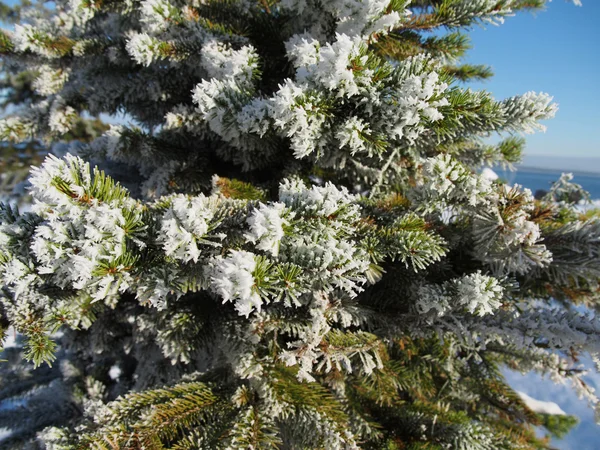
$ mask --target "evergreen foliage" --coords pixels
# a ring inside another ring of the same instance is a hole
[[[461,82],[491,76],[489,68],[459,63],[470,44],[464,30],[482,23],[498,24],[517,11],[543,8],[545,1],[503,0],[68,0],[43,13],[17,11],[15,28],[0,35],[4,71],[27,84],[6,101],[20,107],[0,121],[0,138],[31,146],[46,143],[52,152],[29,178],[32,207],[25,213],[10,205],[0,207],[0,294],[2,329],[13,326],[22,340],[7,349],[0,382],[0,402],[18,402],[8,413],[0,407],[0,424],[13,432],[0,443],[4,448],[103,449],[549,449],[551,444],[535,435],[537,425],[560,437],[575,423],[572,418],[542,416],[529,408],[504,380],[502,367],[545,374],[560,383],[568,382],[594,406],[599,401],[584,380],[579,355],[600,353],[600,319],[575,307],[599,308],[600,217],[578,213],[574,204],[586,195],[565,176],[539,201],[526,189],[490,181],[477,172],[483,166],[518,164],[525,144],[520,134],[540,130],[557,109],[550,96],[531,92],[503,100],[464,87]],[[128,119],[96,134],[76,132],[84,117],[125,114]],[[484,142],[494,132],[505,139],[495,146]]]
[[[48,153],[48,142],[40,141],[44,136],[36,136],[40,138],[17,143],[1,140],[0,145],[0,200],[23,204],[31,201],[26,191],[29,166],[39,166]],[[43,82],[56,83],[60,77],[53,79],[43,78],[48,72],[47,67],[30,66],[16,63],[6,58],[0,61],[0,88],[2,92],[0,99],[0,107],[5,111],[16,111],[29,107],[34,103],[42,101],[46,93]],[[11,7],[0,2],[0,20],[5,23],[19,23],[31,14],[48,17],[52,12],[44,7],[44,2],[23,1]],[[101,120],[78,117],[69,132],[62,136],[61,140],[67,142],[75,140],[86,142],[94,139],[109,128]],[[15,49],[8,33],[0,30],[0,56]],[[55,152],[63,152],[55,142]]]

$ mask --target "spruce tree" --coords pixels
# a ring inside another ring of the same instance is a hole
[[[549,375],[558,383],[568,382],[594,406],[598,399],[582,379],[579,355],[591,354],[598,362],[600,321],[591,311],[599,306],[600,218],[581,214],[573,207],[581,189],[565,176],[543,199],[535,200],[529,190],[489,180],[478,173],[485,164],[511,167],[521,159],[525,134],[541,129],[557,108],[548,94],[532,92],[502,100],[461,83],[491,76],[489,67],[460,64],[469,43],[465,30],[481,24],[498,24],[516,12],[544,7],[542,0],[60,0],[48,14],[23,14],[13,30],[0,34],[0,48],[5,70],[33,74],[33,97],[0,123],[0,138],[17,142],[42,142],[54,151],[29,177],[32,208],[24,213],[8,203],[0,207],[0,300],[3,327],[12,326],[25,341],[8,349],[1,369],[0,399],[20,399],[11,410],[0,409],[0,424],[13,431],[0,445],[8,449],[546,449],[551,444],[534,433],[537,425],[560,437],[573,425],[573,419],[543,416],[531,410],[503,379],[502,368]],[[97,138],[66,141],[81,119],[104,114],[126,117]],[[485,143],[491,134],[504,137],[497,146]]]

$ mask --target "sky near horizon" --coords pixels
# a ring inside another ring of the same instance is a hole
[[[468,84],[475,89],[489,90],[498,100],[531,91],[550,93],[559,105],[559,111],[554,119],[546,122],[547,132],[527,136],[526,154],[578,157],[600,157],[600,76],[600,0],[582,0],[583,6],[579,7],[563,0],[554,0],[545,10],[534,13],[522,12],[506,19],[505,23],[499,26],[487,25],[483,28],[477,27],[470,33],[473,48],[466,55],[465,62],[491,65],[495,75],[491,80]]]

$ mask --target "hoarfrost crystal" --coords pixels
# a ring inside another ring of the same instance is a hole
[[[491,314],[501,306],[504,291],[502,287],[495,278],[481,274],[479,271],[473,274],[468,275],[454,282],[457,297],[460,304],[464,305],[471,314],[476,314],[480,316]]]
[[[224,303],[234,301],[236,309],[240,315],[247,317],[255,310],[260,312],[262,303],[261,297],[257,293],[254,288],[255,282],[253,272],[256,266],[255,255],[249,252],[236,250],[232,250],[227,257],[218,257],[214,259],[210,272],[211,280],[211,289],[217,293],[222,299]]]
[[[275,203],[267,206],[261,203],[258,208],[254,209],[247,220],[247,222],[250,227],[250,232],[245,234],[247,241],[257,244],[255,248],[269,252],[277,257],[279,250],[279,244],[284,235],[283,226],[289,223],[283,216],[285,212],[285,205],[282,203]]]
[[[159,42],[156,38],[152,37],[145,33],[134,33],[127,42],[126,47],[127,51],[138,64],[149,66],[154,60],[159,58],[158,48]]]
[[[167,255],[172,256],[185,262],[192,261],[197,262],[201,254],[200,244],[213,244],[205,238],[209,231],[214,214],[214,200],[202,196],[190,197],[183,195],[179,195],[172,198],[170,206],[162,216],[160,241],[163,245],[164,250]]]
[[[213,39],[204,44],[201,51],[201,64],[210,78],[216,78],[220,80],[226,78],[236,79],[240,83],[246,83],[250,81],[253,71],[258,68],[258,57],[253,46],[244,46],[239,50],[235,50],[226,44]]]

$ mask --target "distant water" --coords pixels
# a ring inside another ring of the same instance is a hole
[[[528,169],[522,169],[514,172],[502,171],[497,172],[499,176],[510,184],[516,183],[532,190],[533,194],[537,190],[549,190],[552,183],[560,178],[562,172],[556,171],[552,171]],[[600,174],[581,173],[573,172],[574,177],[573,182],[579,184],[590,193],[591,199],[600,199]]]

